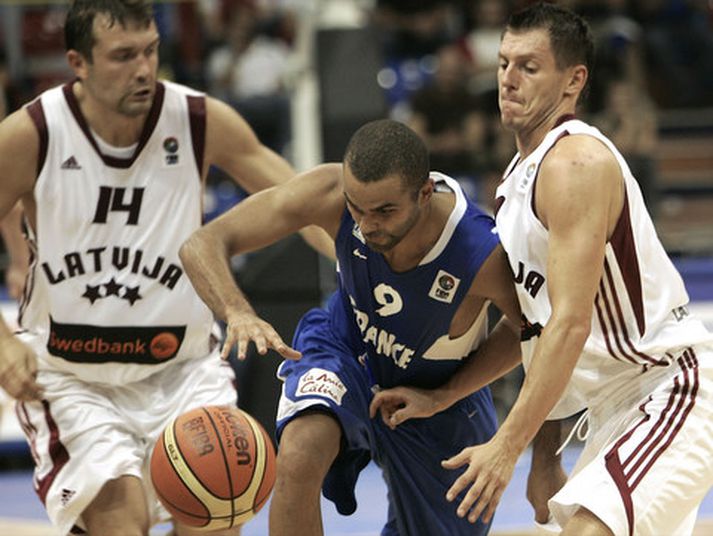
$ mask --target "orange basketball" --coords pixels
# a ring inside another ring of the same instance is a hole
[[[159,499],[175,520],[189,526],[209,530],[228,528],[242,524],[254,516],[266,502],[274,485],[276,464],[273,444],[262,426],[249,414],[235,407],[227,406],[205,406],[184,413],[169,423],[154,447],[150,464],[151,479]]]

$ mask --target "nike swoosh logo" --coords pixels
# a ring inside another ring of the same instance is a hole
[[[365,255],[357,248],[356,247],[353,251],[353,255],[361,259],[367,259],[366,255]]]

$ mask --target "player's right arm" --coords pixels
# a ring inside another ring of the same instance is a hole
[[[9,258],[9,263],[5,271],[5,283],[9,296],[18,302],[24,289],[25,282],[29,267],[29,250],[22,232],[22,224],[23,212],[22,203],[17,203],[5,217],[0,220],[0,230]]]
[[[30,200],[37,171],[38,155],[40,142],[38,133],[28,113],[24,108],[12,114],[0,123],[0,219],[4,219],[22,197]],[[20,400],[29,400],[41,398],[42,390],[36,381],[37,365],[36,356],[32,350],[16,338],[0,315],[0,386],[11,396]]]
[[[272,327],[258,317],[235,281],[229,263],[231,257],[270,245],[308,225],[317,225],[326,231],[333,239],[336,235],[345,204],[341,184],[341,166],[337,164],[326,164],[299,175],[287,182],[252,195],[219,217],[194,232],[182,246],[180,252],[181,261],[196,291],[217,317],[225,321],[228,327],[222,355],[225,359],[233,345],[237,344],[238,358],[244,359],[249,342],[253,341],[261,355],[271,348],[287,358],[299,358],[299,353],[286,345]]]

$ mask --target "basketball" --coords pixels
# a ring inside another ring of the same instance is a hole
[[[227,406],[204,406],[184,413],[169,423],[156,443],[150,460],[150,476],[158,498],[175,520],[188,526],[209,530],[228,528],[242,524],[254,516],[267,501],[275,481],[275,451],[271,440],[261,425],[249,414],[235,407]]]

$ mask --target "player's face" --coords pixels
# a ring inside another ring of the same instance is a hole
[[[117,22],[110,26],[108,18],[103,15],[98,15],[94,22],[95,45],[92,51],[92,61],[83,61],[83,71],[78,73],[88,93],[103,106],[123,115],[134,117],[147,113],[153,102],[157,77],[159,36],[154,23],[145,28],[129,21],[125,28]]]
[[[563,99],[569,72],[557,68],[554,54],[551,48],[549,36],[546,29],[536,29],[528,31],[516,32],[507,31],[502,38],[499,54],[498,83],[501,120],[505,127],[516,132],[535,129],[551,116]]]
[[[376,251],[383,253],[389,251],[401,241],[415,225],[420,215],[419,194],[408,189],[403,180],[398,176],[391,176],[375,182],[361,182],[355,178],[345,165],[344,170],[344,194],[348,208],[354,220],[358,224],[367,246]]]

